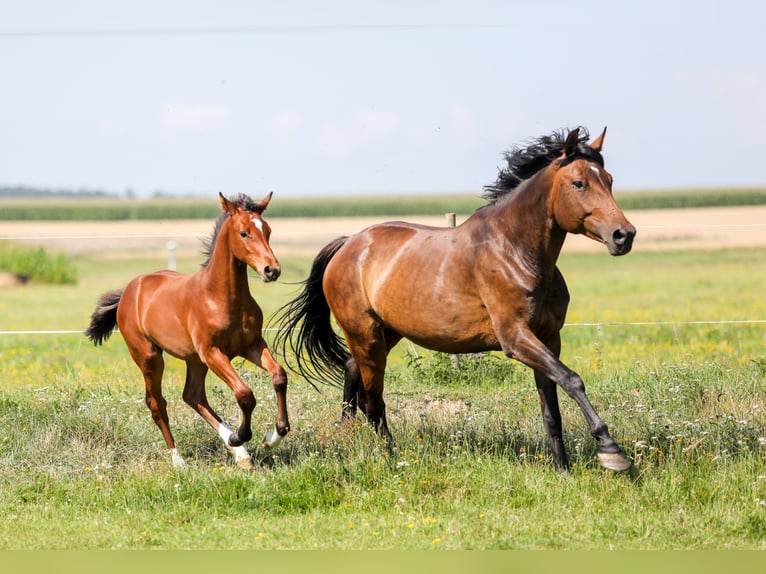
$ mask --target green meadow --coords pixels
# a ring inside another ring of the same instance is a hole
[[[173,469],[160,434],[143,402],[142,380],[118,333],[98,349],[78,333],[42,334],[33,331],[77,331],[86,327],[98,295],[162,264],[137,255],[82,254],[71,257],[79,279],[76,285],[30,284],[0,291],[0,331],[28,331],[0,336],[0,548],[7,549],[766,549],[766,323],[766,249],[632,253],[620,259],[605,254],[565,254],[559,262],[573,294],[561,358],[582,375],[592,402],[635,465],[629,473],[617,474],[602,470],[595,461],[595,445],[575,404],[560,393],[572,473],[564,476],[552,468],[531,371],[495,353],[460,357],[459,363],[403,342],[391,354],[385,396],[397,449],[391,454],[363,421],[349,427],[339,426],[341,391],[330,386],[317,391],[294,375],[288,392],[292,432],[273,453],[262,450],[259,439],[273,424],[275,408],[269,379],[251,365],[235,363],[258,397],[251,452],[262,464],[252,473],[235,467],[218,437],[180,398],[184,365],[168,357],[165,384],[173,431],[190,467],[184,473]],[[283,276],[276,285],[251,281],[251,290],[268,315],[295,294],[311,260],[282,254]],[[213,406],[233,424],[239,419],[232,393],[211,374],[207,383]],[[178,270],[193,272],[201,261],[183,258]]]

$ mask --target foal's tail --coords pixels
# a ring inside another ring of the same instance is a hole
[[[97,306],[92,315],[89,327],[85,330],[84,334],[97,346],[109,339],[117,323],[117,308],[123,292],[123,290],[114,290],[103,294],[99,300]]]
[[[343,339],[334,330],[331,323],[331,312],[323,291],[322,284],[326,268],[332,258],[346,241],[348,237],[340,237],[324,247],[318,254],[313,263],[308,278],[303,282],[304,288],[300,294],[277,311],[273,319],[278,328],[273,347],[281,353],[289,367],[286,351],[291,351],[295,358],[297,370],[309,383],[316,387],[315,382],[341,385],[343,381],[343,369],[350,356]]]

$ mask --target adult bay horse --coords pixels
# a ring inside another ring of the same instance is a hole
[[[544,421],[556,467],[565,471],[570,467],[563,443],[557,384],[578,404],[598,445],[598,459],[604,467],[621,472],[631,465],[588,400],[581,377],[559,361],[562,329],[569,301],[568,289],[556,263],[567,233],[583,234],[605,245],[612,256],[630,252],[636,231],[616,204],[612,194],[612,177],[605,169],[601,152],[606,130],[589,145],[587,129],[556,132],[506,154],[507,168],[501,170],[496,183],[484,189],[489,202],[456,228],[439,228],[400,222],[383,223],[331,242],[318,253],[301,293],[279,311],[275,320],[283,327],[274,348],[294,352],[298,371],[311,381],[344,376],[344,418],[352,417],[358,404],[375,428],[390,440],[383,397],[384,375],[388,352],[403,337],[423,347],[447,353],[470,353],[499,350],[533,369]],[[331,314],[343,332],[348,350],[331,326]]]
[[[198,272],[187,276],[170,270],[138,276],[123,289],[105,293],[100,299],[85,333],[97,346],[108,340],[116,324],[134,360],[143,374],[146,388],[146,403],[169,448],[174,466],[183,468],[186,464],[178,451],[170,428],[161,386],[164,367],[163,351],[186,362],[187,367],[183,398],[218,434],[232,453],[237,465],[244,468],[254,468],[252,458],[243,444],[251,439],[251,415],[256,403],[253,392],[241,379],[230,363],[235,356],[244,357],[268,372],[276,395],[278,412],[275,427],[264,439],[264,447],[273,448],[289,430],[286,397],[287,378],[284,370],[273,358],[262,336],[263,312],[250,294],[247,272],[249,266],[267,283],[276,280],[282,270],[269,245],[270,227],[261,216],[272,198],[270,194],[258,203],[243,194],[231,200],[220,194],[222,209],[206,248],[207,260]],[[238,429],[234,431],[212,410],[206,395],[205,380],[209,368],[233,390],[242,415]]]

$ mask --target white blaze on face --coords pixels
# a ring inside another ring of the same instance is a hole
[[[602,178],[600,169],[598,167],[591,165],[590,168],[596,175],[598,178],[601,185],[607,188],[608,188]]]
[[[252,218],[251,220],[256,228],[262,233],[263,233],[263,224],[261,220],[257,218]]]

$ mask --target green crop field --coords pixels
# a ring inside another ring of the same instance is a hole
[[[77,197],[57,198],[0,197],[0,220],[30,221],[35,220],[70,221],[160,220],[167,219],[214,219],[220,210],[217,194],[211,193],[210,197],[194,197],[138,199]],[[480,190],[470,193],[424,195],[420,194],[367,197],[295,198],[282,196],[276,189],[275,200],[269,207],[269,217],[321,217],[442,215],[449,212],[463,214],[470,213],[483,204]],[[730,189],[691,189],[656,191],[617,191],[615,195],[623,209],[659,209],[670,208],[766,205],[766,188],[734,188]],[[268,192],[252,191],[252,198],[259,198]]]
[[[220,440],[180,399],[184,373],[180,362],[168,358],[165,385],[173,430],[190,468],[176,472],[144,403],[141,377],[117,334],[103,348],[95,348],[80,334],[33,333],[84,329],[99,294],[157,266],[144,259],[98,253],[72,256],[79,283],[59,286],[37,283],[0,290],[0,453],[0,549],[612,549],[766,549],[766,323],[766,248],[741,250],[638,253],[617,259],[601,254],[567,254],[559,261],[573,295],[567,327],[563,330],[563,360],[583,376],[592,402],[635,464],[631,473],[617,474],[602,470],[595,461],[595,446],[574,403],[561,395],[567,446],[574,467],[567,477],[552,469],[531,371],[497,354],[463,356],[456,368],[450,358],[401,343],[391,355],[385,396],[397,449],[391,454],[362,420],[353,428],[338,427],[341,393],[331,386],[318,392],[293,375],[288,392],[292,431],[273,454],[262,451],[259,436],[273,425],[274,401],[268,378],[248,364],[235,363],[258,397],[251,451],[264,465],[252,473],[234,467]],[[281,254],[284,272],[277,285],[252,281],[251,290],[269,315],[296,292],[295,282],[305,278],[310,260]],[[231,392],[210,374],[208,384],[212,405],[233,424],[239,415]],[[191,272],[199,265],[199,258],[179,260],[179,270]]]

